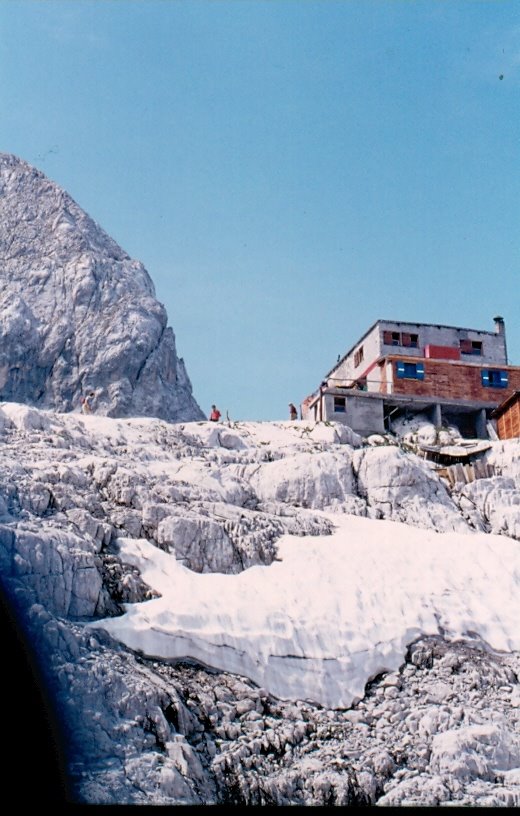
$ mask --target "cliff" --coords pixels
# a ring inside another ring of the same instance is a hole
[[[78,410],[81,396],[95,391],[95,412],[114,417],[152,416],[175,422],[205,417],[192,394],[192,388],[183,360],[177,357],[174,332],[167,324],[166,308],[156,300],[153,283],[142,263],[132,259],[60,187],[37,170],[13,155],[0,154],[0,400],[15,401],[62,412]]]

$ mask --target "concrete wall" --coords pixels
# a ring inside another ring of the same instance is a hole
[[[419,347],[416,349],[408,347],[401,347],[406,356],[424,357],[424,346],[431,345],[459,348],[461,339],[482,342],[482,356],[462,354],[460,360],[470,362],[477,362],[484,365],[506,365],[506,351],[505,336],[499,333],[432,325],[384,322],[379,324],[381,335],[380,355],[385,355],[395,353],[398,346],[383,344],[383,331],[397,331],[418,334]]]
[[[384,356],[399,353],[414,358],[423,358],[426,345],[441,346],[459,350],[461,340],[477,341],[482,343],[482,355],[461,354],[461,361],[495,366],[506,364],[506,345],[505,334],[445,326],[382,321],[374,326],[351,351],[348,355],[331,373],[328,385],[350,384],[354,380],[366,374],[368,381],[368,390],[379,390],[378,380],[380,373],[377,368],[367,371],[375,361]],[[385,331],[413,334],[418,334],[418,348],[391,345],[383,343]],[[356,367],[355,363],[356,352],[363,346],[363,359]]]
[[[364,435],[372,433],[384,433],[384,410],[383,401],[379,399],[368,398],[360,395],[351,394],[345,395],[346,412],[334,413],[334,396],[327,393],[324,397],[324,420],[344,423],[357,433]]]
[[[381,350],[380,333],[377,325],[370,333],[359,343],[354,347],[351,353],[332,373],[332,377],[329,381],[332,387],[343,381],[348,384],[357,377],[364,373],[367,368],[373,362],[381,356]],[[354,365],[355,352],[362,346],[363,348],[363,359],[358,366]]]

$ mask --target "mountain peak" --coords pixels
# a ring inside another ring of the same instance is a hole
[[[78,409],[82,394],[95,392],[95,411],[110,416],[154,416],[173,422],[205,418],[193,396],[191,384],[182,359],[177,358],[174,331],[168,326],[165,307],[156,300],[153,282],[142,263],[133,259],[61,188],[37,169],[12,154],[1,153],[0,162],[0,400],[16,401],[64,412]]]

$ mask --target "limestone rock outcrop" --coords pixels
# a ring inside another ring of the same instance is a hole
[[[130,258],[60,187],[36,169],[13,155],[0,153],[0,400],[21,402],[62,412],[78,409],[81,396],[94,391],[96,412],[114,417],[153,416],[173,422],[205,418],[192,393],[192,388],[183,360],[177,357],[174,332],[167,324],[166,308],[156,300],[153,283],[143,264]]]
[[[430,464],[390,443],[373,447],[344,432],[342,426],[296,423],[170,423],[147,417],[122,419],[55,413],[5,401],[0,407],[0,586],[19,609],[45,670],[54,705],[63,717],[65,758],[73,802],[89,805],[242,805],[519,806],[520,797],[520,654],[493,648],[474,634],[463,642],[437,634],[414,638],[404,652],[398,669],[382,666],[365,686],[362,700],[334,710],[306,699],[280,699],[251,679],[186,659],[165,661],[127,648],[96,625],[101,617],[119,618],[127,606],[152,606],[155,590],[124,555],[126,542],[144,537],[158,556],[171,555],[193,573],[235,573],[277,564],[283,535],[324,536],[347,514],[404,522],[411,527],[466,535],[483,530],[502,534],[505,558],[519,538],[517,522],[520,440],[493,443],[486,455],[498,474],[450,491]],[[35,745],[33,731],[19,725],[28,700],[15,704],[6,697],[25,740]],[[361,577],[369,585],[375,578],[369,571]]]

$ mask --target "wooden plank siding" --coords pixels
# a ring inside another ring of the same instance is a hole
[[[520,437],[520,399],[518,399],[507,407],[497,419],[497,432],[500,440]]]

